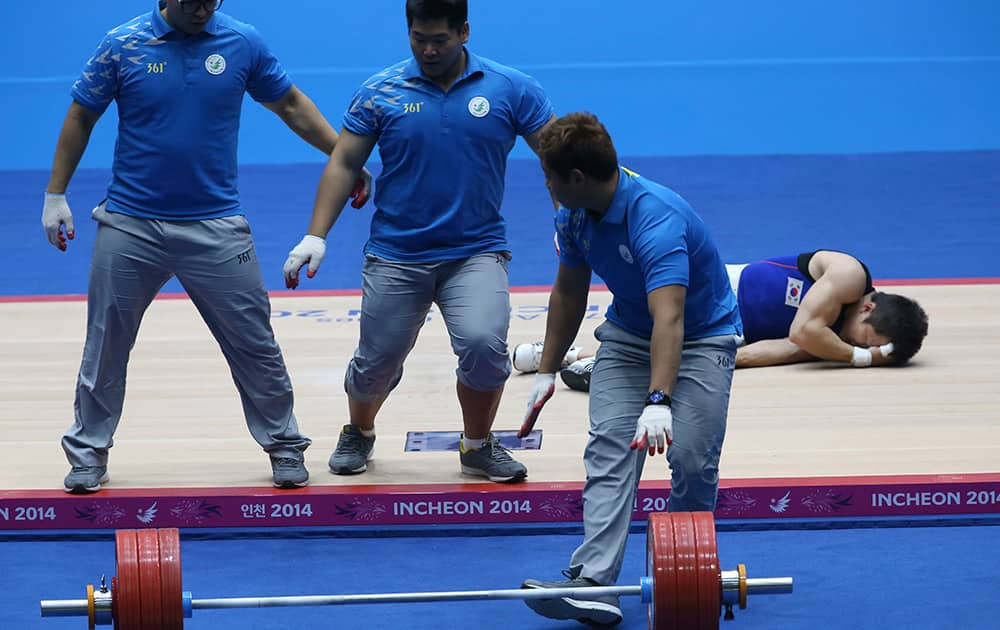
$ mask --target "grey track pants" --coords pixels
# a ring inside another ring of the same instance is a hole
[[[584,456],[587,474],[584,496],[584,541],[571,556],[570,569],[575,575],[592,578],[600,584],[615,584],[620,571],[632,517],[637,486],[648,455],[645,450],[631,450],[629,446],[648,393],[650,362],[649,341],[631,334],[606,321],[594,332],[600,343],[592,376],[590,392],[590,433]],[[714,511],[719,477],[718,467],[724,438],[737,344],[736,336],[727,335],[686,341],[683,347],[680,368],[672,394],[673,444],[668,447],[666,458],[671,470],[671,490],[668,511]]]
[[[95,210],[94,219],[99,223],[89,276],[87,334],[76,390],[74,422],[63,437],[62,446],[71,465],[107,465],[108,454],[122,412],[128,361],[144,312],[165,283],[176,274],[220,346],[227,361],[240,396],[248,428],[256,441],[272,456],[299,458],[311,442],[300,434],[293,411],[293,389],[270,323],[270,304],[257,260],[249,227],[242,215],[199,221],[165,221],[144,219],[106,211],[102,205]]]

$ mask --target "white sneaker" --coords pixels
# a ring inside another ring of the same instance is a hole
[[[523,373],[537,372],[541,362],[544,343],[539,341],[529,344],[520,344],[515,347],[511,356],[514,369]],[[577,358],[582,348],[578,346],[572,346],[567,352],[562,361],[561,367],[565,367],[577,360]]]
[[[580,391],[589,392],[590,386],[590,382],[596,357],[589,357],[577,360],[561,370],[560,375],[564,383],[571,389]]]

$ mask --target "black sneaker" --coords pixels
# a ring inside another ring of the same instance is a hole
[[[491,481],[506,483],[519,482],[527,477],[527,469],[523,464],[513,459],[507,449],[503,447],[496,437],[491,432],[481,448],[465,451],[460,448],[460,457],[461,469],[464,474],[486,477]]]
[[[526,605],[537,613],[547,618],[565,620],[575,620],[585,624],[601,627],[612,627],[622,622],[622,615],[618,595],[605,595],[592,598],[573,598],[567,597],[548,599],[525,599]],[[581,588],[601,586],[591,578],[579,577],[573,578],[571,572],[564,569],[563,573],[569,580],[545,582],[532,579],[525,580],[522,584],[522,588],[534,589],[573,588]]]
[[[563,381],[569,388],[580,391],[589,392],[591,376],[593,371],[595,357],[589,357],[579,360],[560,370],[560,376]]]
[[[106,466],[73,466],[71,470],[64,480],[64,490],[69,493],[78,494],[94,493],[101,489],[102,484],[107,483],[109,479]]]
[[[345,475],[357,474],[367,471],[367,461],[372,459],[375,436],[369,437],[364,436],[359,428],[347,423],[343,428],[336,448],[329,460],[329,468],[334,474]]]
[[[285,489],[300,488],[308,485],[309,474],[302,461],[294,458],[286,457],[272,457],[271,462],[273,474],[273,485],[277,488]]]

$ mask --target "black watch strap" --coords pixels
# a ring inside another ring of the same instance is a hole
[[[646,405],[663,405],[669,407],[671,406],[671,397],[663,391],[658,389],[659,390],[654,390],[649,393],[646,400]]]

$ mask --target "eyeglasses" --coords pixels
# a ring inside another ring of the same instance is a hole
[[[178,3],[184,14],[191,15],[196,13],[200,7],[205,9],[206,11],[211,12],[218,10],[223,5],[223,0],[178,0]]]

